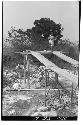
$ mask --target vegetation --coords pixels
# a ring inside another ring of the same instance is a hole
[[[60,23],[58,24],[57,24],[53,21],[49,19],[51,18],[42,18],[39,20],[35,20],[34,25],[36,26],[32,28],[33,30],[39,34],[45,39],[46,39],[51,35],[53,35],[55,38],[55,42],[59,41],[60,39],[63,35],[61,35],[61,34],[63,30],[63,28],[62,28]]]
[[[37,50],[49,50],[49,45],[48,38],[51,33],[53,35],[55,39],[54,43],[54,47],[53,50],[57,50],[61,51],[66,52],[65,54],[74,59],[77,60],[79,59],[79,45],[74,45],[73,43],[73,46],[69,40],[61,40],[62,36],[62,34],[61,34],[63,30],[63,27],[62,29],[61,24],[57,24],[53,21],[49,19],[51,18],[42,18],[39,20],[35,20],[34,23],[34,27],[31,28],[33,29],[26,29],[25,31],[22,29],[18,29],[11,27],[11,29],[12,30],[8,31],[8,37],[5,41],[5,43],[10,43],[10,47],[7,47],[9,46],[3,48],[3,64],[8,66],[10,61],[12,66],[16,66],[19,61],[19,63],[21,62],[22,64],[23,60],[22,62],[23,58],[22,55],[17,54],[17,55],[13,52],[19,51],[32,50],[36,51]]]
[[[53,21],[48,18],[41,18],[40,20],[36,20],[34,21],[34,25],[35,26],[30,29],[26,29],[25,31],[22,29],[18,29],[11,27],[11,29],[8,33],[8,37],[5,41],[6,43],[10,43],[6,47],[4,43],[3,52],[3,101],[3,115],[11,116],[11,115],[15,116],[24,115],[31,115],[35,113],[39,107],[44,106],[45,97],[44,96],[44,92],[17,92],[7,92],[5,88],[9,87],[10,89],[14,88],[18,83],[17,89],[23,88],[27,88],[24,84],[24,69],[23,69],[19,71],[15,67],[19,64],[23,67],[23,57],[21,54],[17,54],[14,52],[29,50],[35,50],[33,51],[40,50],[49,50],[49,44],[48,39],[49,35],[53,35],[55,40],[53,50],[57,50],[65,52],[66,55],[76,60],[79,60],[79,45],[72,44],[69,40],[62,40],[62,33],[63,29],[61,25],[62,24],[57,24]],[[63,92],[61,92],[62,97],[61,101],[61,105],[59,102],[59,92],[49,92],[49,93],[46,97],[48,107],[52,107],[54,111],[52,111],[52,113],[56,111],[58,116],[62,115],[69,116],[73,115],[72,116],[76,115],[77,111],[75,106],[72,110],[70,106],[71,104],[70,98],[70,94],[64,94],[66,93],[70,91],[71,90],[67,90]],[[30,78],[30,82],[31,88],[43,88],[44,90],[46,80],[45,75],[45,67],[40,66],[42,65],[42,64],[38,62],[35,58],[30,56],[30,74],[29,72]],[[47,58],[61,68],[62,68],[73,71],[74,70],[78,70],[74,68],[70,64],[63,61],[59,58],[55,56],[55,60],[53,54],[49,54],[51,55],[45,55],[46,59]],[[49,79],[49,83],[47,83],[47,88],[62,88],[61,85],[66,84],[64,80],[60,82],[60,86],[55,85],[55,77],[53,77],[54,73],[50,73],[51,77]],[[76,102],[72,101],[77,107],[77,99],[77,95],[75,93],[75,100]],[[26,73],[26,77],[28,73],[28,71],[27,70]],[[74,108],[75,109],[75,113],[73,113]],[[22,76],[21,78],[19,77]],[[67,103],[68,105],[65,104]]]

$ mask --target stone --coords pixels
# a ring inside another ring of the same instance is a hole
[[[36,110],[40,112],[40,111],[44,112],[42,111],[48,111],[48,107],[43,106],[41,107],[40,107]]]

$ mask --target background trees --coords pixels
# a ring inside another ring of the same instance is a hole
[[[34,27],[30,28],[32,29],[27,29],[25,32],[23,29],[19,29],[11,28],[10,32],[9,30],[8,32],[8,36],[7,40],[11,41],[11,43],[15,50],[22,51],[28,49],[33,49],[33,44],[34,46],[34,48],[37,49],[39,48],[40,49],[44,48],[45,50],[45,46],[47,50],[48,49],[47,46],[49,46],[48,39],[49,35],[53,35],[55,38],[55,44],[60,40],[63,35],[61,34],[63,30],[63,27],[62,29],[61,24],[57,24],[53,21],[49,19],[51,18],[42,18],[39,20],[35,20],[34,23]],[[38,47],[41,46],[41,48]]]
[[[60,23],[58,24],[57,24],[52,20],[49,19],[51,18],[42,18],[39,20],[35,20],[34,23],[35,27],[32,28],[33,30],[39,34],[45,39],[46,39],[51,35],[53,35],[55,38],[55,44],[58,42],[63,35],[61,34],[63,30],[63,29]]]
[[[69,40],[63,40],[61,39],[63,35],[62,34],[63,29],[60,23],[58,24],[57,24],[52,20],[49,18],[42,18],[39,20],[35,20],[34,22],[34,26],[30,29],[22,30],[24,29],[18,29],[11,27],[10,31],[8,31],[8,39],[7,37],[5,41],[6,43],[9,42],[10,44],[10,46],[8,47],[4,47],[3,50],[3,64],[11,65],[8,63],[11,62],[12,62],[13,65],[18,65],[16,64],[23,61],[23,59],[22,55],[15,54],[14,52],[19,51],[32,50],[36,51],[39,50],[49,50],[49,44],[48,39],[49,35],[53,35],[55,39],[54,42],[54,48],[52,49],[57,50],[67,52],[66,54],[72,58],[78,60],[79,58],[79,47],[77,46],[72,45]]]

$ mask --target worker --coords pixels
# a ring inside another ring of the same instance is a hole
[[[49,44],[51,48],[51,52],[53,50],[54,42],[54,37],[55,36],[51,35],[47,38],[49,39]]]

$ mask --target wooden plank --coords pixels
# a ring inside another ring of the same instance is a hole
[[[48,50],[49,51],[46,50],[42,51],[35,51],[38,52],[41,54],[52,54],[52,51]],[[69,52],[57,51],[63,53],[67,53]],[[55,52],[55,51],[54,50],[54,52]]]
[[[60,75],[71,81],[75,83],[75,85],[78,85],[78,76],[73,74],[73,73],[69,71],[69,73],[66,69],[62,69],[58,67],[53,63],[44,57],[44,56],[37,52],[31,51],[31,54],[35,57],[43,64],[47,67],[45,68],[48,68]]]
[[[43,50],[45,51],[35,51],[41,54],[53,54],[51,53],[53,52],[49,51]]]
[[[68,62],[72,64],[77,67],[78,67],[78,63],[79,65],[78,61],[75,60],[65,55],[58,51],[53,51],[53,54]]]
[[[14,52],[19,54],[26,55],[31,54],[30,51],[25,51],[21,52]]]
[[[7,89],[9,90],[5,90],[8,91],[46,91],[43,89]],[[51,90],[53,91],[54,90],[58,91],[58,88],[56,89],[50,89]],[[63,90],[64,89],[59,89],[59,90]],[[48,89],[46,89],[46,90],[47,91],[48,90],[50,90]]]

